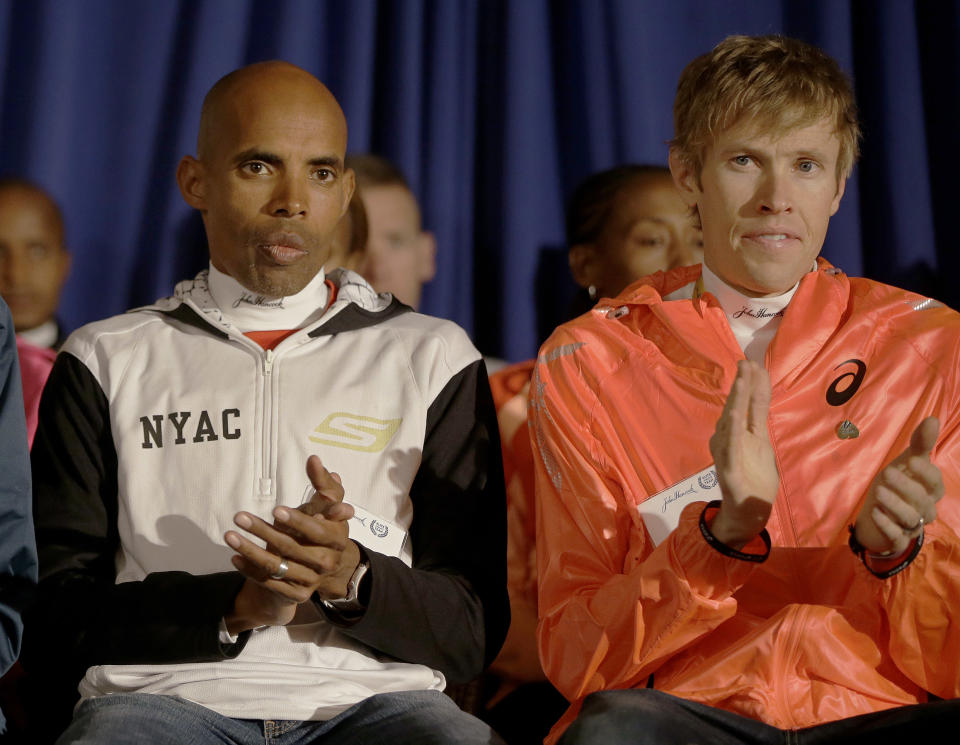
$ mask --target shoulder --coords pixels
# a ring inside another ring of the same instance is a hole
[[[450,321],[412,311],[394,316],[383,323],[384,330],[389,330],[398,343],[402,344],[412,363],[416,366],[426,365],[443,367],[454,373],[482,358],[463,328]]]
[[[878,330],[890,336],[908,340],[916,346],[934,352],[933,347],[956,346],[960,341],[960,315],[956,311],[935,299],[865,278],[850,278],[849,310],[852,316],[870,316]]]
[[[172,326],[165,314],[154,309],[141,308],[84,325],[70,334],[60,350],[60,354],[73,356],[99,380],[109,366],[123,365],[123,361],[131,359],[137,350],[150,342],[156,330],[168,329]]]

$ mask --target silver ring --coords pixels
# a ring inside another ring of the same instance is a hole
[[[920,529],[924,526],[925,522],[923,517],[921,516],[918,520],[916,524],[905,529],[906,533],[913,533]]]
[[[278,580],[283,579],[288,572],[289,566],[286,560],[281,560],[278,567],[276,571],[270,575],[270,578]]]

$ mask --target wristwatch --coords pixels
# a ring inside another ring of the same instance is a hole
[[[321,601],[326,607],[338,613],[363,611],[367,608],[359,599],[359,586],[362,579],[369,569],[369,562],[364,558],[359,563],[347,583],[347,593],[345,597],[337,599],[325,600]]]

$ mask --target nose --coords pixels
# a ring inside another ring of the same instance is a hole
[[[756,198],[757,211],[763,214],[777,214],[792,211],[792,199],[790,194],[789,177],[774,170],[767,170],[764,174],[758,186]]]
[[[686,240],[681,236],[674,236],[671,242],[668,268],[672,268],[682,266],[686,266],[697,263],[692,248]]]
[[[301,217],[306,215],[308,200],[306,189],[307,185],[293,175],[278,180],[277,184],[268,207],[270,214],[276,217]]]

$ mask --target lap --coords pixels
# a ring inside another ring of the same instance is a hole
[[[787,731],[733,713],[680,698],[652,689],[629,689],[597,692],[587,697],[579,715],[563,735],[558,745],[628,745],[685,745],[691,742],[708,742],[714,745],[763,745],[787,742]],[[909,706],[844,719],[792,732],[789,741],[804,745],[900,745],[911,738],[939,740],[939,735],[960,720],[960,699]]]
[[[376,695],[362,701],[328,721],[270,723],[271,741],[283,745],[366,745],[372,742],[388,742],[392,745],[503,745],[502,740],[483,722],[459,709],[451,699],[438,691],[406,691]],[[245,745],[264,742],[264,723],[259,720],[230,719],[197,704],[173,697],[149,694],[115,694],[85,700],[79,705],[71,724],[58,740],[56,745],[140,745]]]
[[[943,734],[954,729],[960,721],[960,698],[894,708],[879,712],[839,720],[800,731],[797,740],[804,745],[831,745],[835,743],[846,745],[898,745],[915,740],[939,742],[943,739]]]
[[[627,689],[596,692],[586,698],[580,713],[561,738],[559,745],[586,745],[590,744],[619,745],[684,745],[693,742],[708,742],[712,745],[758,745],[783,742],[783,735],[779,730],[766,724],[722,710],[673,696],[654,689]]]
[[[150,694],[112,694],[84,700],[78,706],[70,725],[57,741],[57,745],[139,745],[143,743],[154,745],[236,745],[263,741],[260,723],[250,720],[236,720],[220,715],[205,707],[179,698]]]
[[[368,745],[372,742],[388,742],[394,745],[503,745],[502,740],[489,726],[477,718],[460,710],[449,697],[438,691],[404,691],[373,696],[359,703],[330,722],[331,727],[318,742],[324,745]]]

